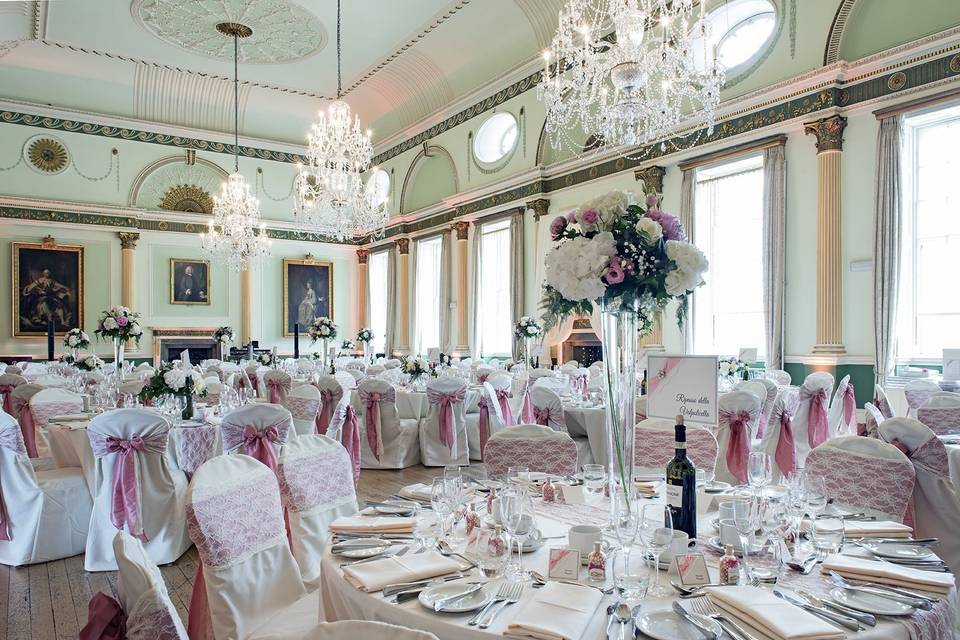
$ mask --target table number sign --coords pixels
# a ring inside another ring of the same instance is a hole
[[[716,356],[686,356],[659,354],[648,354],[647,417],[673,419],[678,415],[683,415],[687,423],[716,424],[718,411],[717,402],[717,381],[718,361]]]
[[[431,364],[435,364],[439,363],[440,359],[440,350],[438,347],[428,348],[428,362]]]
[[[960,380],[960,349],[943,349],[943,372],[942,376],[944,380]]]
[[[748,364],[756,361],[758,356],[758,348],[739,348],[739,356],[738,358],[740,361]]]
[[[564,548],[550,548],[548,572],[548,579],[571,580],[578,580],[581,565],[580,551],[576,549]]]

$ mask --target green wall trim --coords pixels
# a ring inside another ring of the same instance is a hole
[[[857,407],[862,408],[866,402],[871,402],[873,397],[874,381],[874,365],[853,364],[830,366],[813,366],[800,363],[793,363],[789,362],[784,365],[784,369],[791,375],[793,384],[798,385],[802,384],[806,376],[816,371],[825,371],[831,373],[837,381],[846,375],[850,374],[850,381],[854,384]]]

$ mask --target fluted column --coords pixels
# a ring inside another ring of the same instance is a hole
[[[470,349],[468,342],[469,333],[468,322],[468,237],[470,221],[458,221],[452,226],[455,237],[457,250],[455,295],[456,311],[456,329],[455,350],[458,355],[463,356],[469,355]]]
[[[121,305],[130,308],[135,308],[135,281],[136,277],[135,260],[135,254],[136,244],[140,237],[140,234],[135,232],[118,232],[121,244]]]
[[[357,326],[360,328],[368,326],[367,311],[368,306],[367,302],[368,288],[368,265],[369,251],[364,248],[358,248],[356,252],[358,260],[357,289]]]
[[[399,256],[397,272],[399,277],[397,301],[399,316],[399,329],[397,333],[398,351],[406,355],[410,350],[410,319],[409,248],[410,242],[408,238],[401,238],[396,240]]]
[[[240,304],[241,308],[240,329],[240,336],[241,344],[246,344],[250,342],[252,338],[252,321],[253,317],[252,306],[252,264],[247,260],[246,267],[240,274]]]
[[[844,354],[842,326],[842,261],[841,228],[842,221],[841,160],[843,134],[847,121],[845,117],[836,115],[805,124],[805,132],[816,136],[818,185],[817,192],[817,284],[816,343],[812,351],[816,354]]]

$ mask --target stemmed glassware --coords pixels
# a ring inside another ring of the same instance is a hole
[[[828,496],[825,482],[823,477],[806,475],[804,479],[804,493],[806,510],[812,520],[816,520],[818,516],[825,511],[828,501]]]
[[[622,569],[614,566],[615,583],[617,587],[624,595],[633,594],[641,589],[642,578],[634,572],[636,568],[631,562],[631,556],[639,531],[639,527],[641,519],[639,498],[629,502],[621,498],[613,501],[614,531],[621,548]],[[619,493],[623,489],[615,489]]]
[[[790,532],[792,524],[787,502],[779,500],[764,500],[760,510],[760,527],[772,547],[773,559],[773,567],[768,570],[768,574],[760,577],[774,579],[778,578],[782,570],[783,563],[782,550],[782,542]]]
[[[452,538],[456,537],[457,526],[465,513],[464,508],[464,488],[463,481],[459,467],[455,466],[446,466],[444,472],[444,497],[445,503],[451,515],[451,523],[450,534]]]
[[[659,504],[644,504],[640,510],[639,532],[641,539],[647,550],[652,551],[654,556],[654,582],[648,591],[649,595],[657,597],[669,595],[673,592],[667,587],[660,584],[659,574],[660,566],[660,555],[671,545],[673,534],[672,516],[669,507]]]
[[[535,512],[532,499],[525,489],[518,487],[511,487],[501,492],[500,497],[501,513],[504,529],[511,537],[511,544],[517,547],[517,564],[513,564],[512,559],[507,569],[509,577],[516,581],[524,581],[528,579],[528,574],[524,571],[522,561],[522,545],[527,536],[535,530],[536,526]]]
[[[759,451],[749,452],[748,465],[748,477],[749,483],[757,495],[761,495],[764,487],[772,481],[772,469],[770,456],[767,453]]]
[[[733,503],[733,519],[741,544],[743,555],[743,566],[741,584],[750,578],[749,555],[751,538],[757,530],[759,526],[761,500],[757,497],[742,500],[738,500]]]
[[[441,537],[445,538],[447,534],[447,516],[449,512],[447,497],[447,484],[445,478],[434,478],[431,485],[431,505],[440,527],[440,533]]]

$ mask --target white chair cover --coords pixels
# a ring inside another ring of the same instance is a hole
[[[420,426],[417,419],[400,419],[396,404],[396,390],[389,382],[375,378],[369,378],[362,381],[352,396],[351,404],[356,415],[360,436],[360,458],[361,468],[370,469],[402,469],[419,463],[421,454],[419,439]]]
[[[60,388],[47,388],[39,391],[30,397],[29,404],[35,427],[45,431],[51,418],[57,416],[80,413],[83,408],[83,401],[79,394]]]
[[[202,566],[195,581],[188,628],[191,640],[214,638],[218,640],[246,639],[260,626],[298,601],[305,593],[299,569],[288,545],[283,519],[280,494],[276,478],[269,469],[247,456],[217,456],[203,464],[197,471],[191,483],[186,506],[190,538],[196,546]]]
[[[17,365],[8,365],[4,371],[5,374],[20,375],[22,376],[23,368]]]
[[[895,417],[895,414],[884,390],[880,384],[875,384],[873,403],[885,418]]]
[[[483,460],[483,453],[486,443],[491,435],[504,429],[503,411],[496,390],[490,382],[490,378],[499,375],[491,373],[482,384],[482,389],[477,403],[478,411],[473,413],[467,413],[465,417],[470,460]],[[507,387],[509,390],[509,376],[507,376]]]
[[[567,432],[562,402],[559,395],[550,388],[534,386],[530,390],[530,398],[533,409],[534,420],[536,424],[547,426],[556,431]]]
[[[19,375],[10,371],[16,367],[7,367],[6,371],[0,375],[0,394],[3,398],[2,410],[7,413],[15,416],[12,406],[12,393],[15,388],[23,384],[27,383],[26,379]]]
[[[495,368],[488,365],[479,365],[476,370],[477,378],[477,382],[481,383],[486,382],[490,375],[496,372]]]
[[[503,372],[498,372],[490,376],[487,381],[492,386],[500,408],[500,413],[505,427],[510,427],[517,423],[517,421],[510,402],[510,396],[513,383],[513,378],[509,373]]]
[[[878,408],[869,402],[865,404],[865,433],[861,434],[868,437],[879,438],[879,425],[883,423],[886,419]]]
[[[774,403],[780,391],[780,386],[773,380],[768,378],[760,377],[746,382],[741,385],[740,390],[747,390],[753,392],[761,397],[761,414],[758,424],[757,437],[763,437],[767,425],[769,421],[770,416],[773,411]]]
[[[335,379],[338,381],[345,392],[356,389],[357,385],[357,379],[350,373],[346,371],[337,371],[334,375]]]
[[[816,372],[808,375],[799,391],[799,402],[794,422],[794,429],[797,453],[797,463],[799,467],[804,467],[806,458],[811,449],[817,446],[829,438],[829,428],[828,401],[833,388],[834,380],[831,374],[824,372]]]
[[[386,370],[391,370],[399,368],[401,364],[400,360],[396,358],[392,358],[384,360],[383,365]]]
[[[932,395],[917,409],[917,419],[939,435],[946,435],[960,433],[960,394],[939,392]]]
[[[271,403],[283,405],[286,398],[292,387],[292,379],[290,375],[284,371],[280,370],[270,370],[263,374],[262,379],[265,386],[265,391],[264,395]]]
[[[291,414],[282,406],[265,403],[252,403],[234,410],[222,418],[221,435],[224,453],[243,453],[258,460],[275,472],[280,451],[294,430]]]
[[[787,386],[792,384],[792,377],[787,371],[780,369],[768,369],[763,372],[764,377],[772,380],[780,386]]]
[[[66,378],[60,375],[52,374],[45,374],[38,377],[33,381],[47,388],[56,387],[64,387],[68,386],[69,382]]]
[[[854,436],[846,436],[830,440],[811,451],[806,461],[805,474],[824,476],[828,494],[837,508],[863,512],[884,519],[905,522],[908,518],[909,506],[915,483],[914,467],[906,456],[894,446],[877,439]]]
[[[466,396],[466,383],[456,378],[438,378],[427,382],[428,414],[420,423],[419,434],[422,463],[426,466],[443,466],[451,464],[469,465],[468,440],[466,432],[464,400]]]
[[[259,365],[254,363],[245,367],[244,371],[247,376],[247,378],[258,397],[265,397],[265,391],[264,386],[262,383],[260,374],[261,368]],[[266,368],[263,368],[264,372],[270,370]]]
[[[356,514],[357,504],[352,472],[352,462],[342,445],[326,436],[308,435],[299,438],[284,448],[277,475],[282,502],[287,511],[290,533],[290,545],[305,584],[312,589],[319,586],[322,555],[330,536],[328,525],[339,517]]]
[[[747,463],[752,438],[756,432],[761,410],[761,399],[752,393],[744,391],[734,391],[720,396],[718,403],[718,424],[716,433],[719,451],[715,471],[715,480],[735,484],[741,484],[747,481]]]
[[[0,411],[0,565],[19,566],[70,557],[83,552],[92,508],[90,495],[79,468],[67,468],[44,471],[35,471],[28,457],[19,426],[12,416]]]
[[[347,400],[344,400],[345,394],[344,388],[336,377],[331,375],[320,375],[314,385],[320,393],[321,399],[321,404],[316,423],[316,433],[330,436],[338,441],[345,406],[349,401],[349,393],[345,393]]]
[[[907,382],[904,388],[904,393],[908,407],[907,418],[927,401],[932,395],[941,391],[939,385],[934,381],[927,379],[918,379]]]
[[[373,365],[367,368],[366,372],[369,376],[374,377],[378,376],[382,374],[386,371],[385,367],[381,365]]]
[[[797,471],[796,433],[794,421],[798,405],[798,392],[791,390],[786,390],[776,398],[765,432],[761,440],[760,450],[766,453],[770,456],[774,482],[779,482],[790,473]]]
[[[317,388],[308,384],[303,384],[292,389],[283,402],[283,406],[290,412],[296,434],[301,435],[313,434],[317,432],[317,420],[321,405],[321,394]]]
[[[176,561],[189,547],[184,511],[187,481],[184,475],[169,464],[166,455],[169,425],[159,413],[145,409],[127,408],[106,412],[94,418],[88,425],[87,432],[95,459],[93,512],[91,516],[84,567],[88,571],[117,570],[112,543],[117,530],[126,527],[129,533],[143,539],[148,554],[158,565]]]
[[[839,435],[856,435],[856,409],[855,390],[848,374],[842,378],[836,387],[828,413],[828,422],[830,437],[835,437]]]
[[[932,537],[940,539],[935,549],[938,556],[945,561],[955,574],[960,568],[960,538],[957,534],[960,529],[960,501],[950,477],[948,460],[946,448],[934,432],[918,421],[907,418],[893,418],[880,423],[880,438],[900,449],[912,462],[916,475],[916,483],[913,490],[914,526],[914,536],[920,538]]]
[[[438,640],[437,636],[428,632],[398,626],[381,622],[360,620],[346,620],[329,623],[322,623],[318,625],[302,638],[302,640],[356,640],[376,638],[388,638],[392,640]]]
[[[667,464],[675,456],[675,430],[673,421],[652,418],[644,420],[636,425],[634,454],[635,466],[638,474],[662,474]],[[715,471],[718,452],[717,438],[707,429],[689,424],[686,430],[687,454],[697,469],[704,469],[707,473]]]
[[[140,541],[123,531],[118,531],[113,542],[114,553],[118,563],[117,590],[120,603],[126,615],[126,636],[128,640],[187,640],[187,631],[169,595],[163,578],[156,564],[149,557]]]
[[[539,472],[565,476],[575,474],[577,467],[577,448],[570,436],[541,425],[520,425],[495,433],[487,442],[485,464],[489,475],[493,477],[505,475],[511,466],[525,466],[532,472]]]

